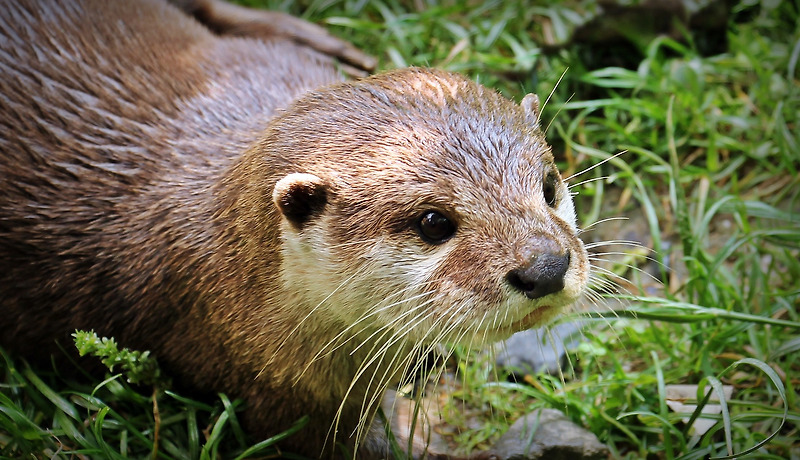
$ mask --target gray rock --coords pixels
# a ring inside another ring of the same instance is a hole
[[[534,374],[541,372],[552,374],[557,374],[564,364],[565,354],[566,349],[574,346],[580,338],[580,331],[584,322],[567,322],[550,327],[523,331],[515,334],[507,340],[497,345],[495,349],[496,363],[500,366],[521,374]]]
[[[608,448],[600,442],[594,434],[568,420],[564,414],[557,410],[551,409],[540,409],[530,413],[516,421],[491,449],[493,454],[504,460],[533,460],[537,459],[556,460],[596,460],[608,458],[609,453]]]

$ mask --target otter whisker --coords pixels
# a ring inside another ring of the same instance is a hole
[[[358,421],[351,436],[355,436],[356,440],[360,440],[364,434],[369,428],[370,422],[374,415],[368,408],[378,404],[388,386],[396,368],[396,361],[402,352],[404,347],[396,347],[394,353],[388,363],[384,361],[391,347],[382,349],[375,354],[381,357],[373,368],[372,373],[366,384],[366,391],[364,391]],[[382,375],[378,376],[380,369],[384,371]]]
[[[586,292],[586,296],[592,304],[594,306],[593,311],[598,313],[601,309],[612,313],[618,320],[620,317],[616,310],[609,305],[605,296],[597,292],[590,286],[588,291]],[[619,342],[620,338],[609,318],[603,316],[599,318],[614,335]],[[592,312],[586,311],[586,316],[591,321],[597,321],[598,318],[589,316]],[[616,294],[609,292],[609,296]],[[583,331],[580,332],[583,336]],[[584,334],[584,341],[586,339]]]
[[[338,349],[342,347],[352,340],[361,336],[361,334],[370,329],[370,324],[366,324],[359,330],[354,333],[347,334],[351,331],[359,324],[366,321],[371,316],[378,313],[382,310],[388,309],[400,304],[410,302],[430,294],[428,293],[423,293],[416,296],[405,299],[386,306],[379,310],[374,310],[369,312],[351,324],[321,347],[295,379],[296,383],[306,373],[313,363],[332,355]],[[389,331],[392,326],[392,322],[374,331],[351,351],[348,353],[351,355],[355,354],[364,344],[369,342],[374,336],[382,331]],[[400,315],[395,317],[395,321],[399,321],[403,318],[414,313],[415,310],[420,307],[415,307],[404,312]],[[341,340],[346,334],[347,338]],[[386,335],[384,332],[381,338]],[[332,348],[326,351],[330,346]],[[371,351],[374,351],[374,347]]]
[[[256,377],[257,378],[261,375],[266,367],[273,363],[275,359],[291,337],[303,324],[309,318],[329,299],[339,290],[353,280],[357,276],[361,273],[357,269],[353,274],[339,284],[321,301],[315,306],[296,324],[294,328],[289,331],[283,341],[279,344],[271,357],[262,367]]]
[[[427,329],[422,337],[416,341],[418,344],[422,343],[426,343],[430,344],[424,349],[421,349],[420,352],[426,354],[432,351],[437,346],[436,344],[446,341],[446,338],[453,329],[457,328],[458,321],[452,321],[452,316],[450,312],[454,309],[454,305],[450,304],[446,311],[439,315],[434,321],[430,328]],[[422,363],[417,363],[412,371],[414,372],[418,371]],[[443,328],[439,326],[448,319],[451,319]],[[436,335],[429,337],[434,331]],[[457,337],[455,341],[459,341]]]
[[[583,181],[572,184],[569,184],[567,187],[568,190],[571,190],[575,188],[592,182],[601,181],[608,179],[611,176],[600,176],[602,177],[597,177],[588,179]],[[579,192],[575,192],[576,195]]]
[[[457,328],[457,322],[448,322],[445,327],[439,327],[447,318],[452,317],[453,307],[452,303],[445,312],[438,316],[434,323],[416,343],[414,348],[403,364],[403,373],[406,377],[408,384],[412,383],[414,376],[421,372],[423,367],[426,363],[425,357],[429,356],[438,347],[438,343],[444,342],[446,337],[450,335],[453,330]],[[434,367],[428,370],[422,378],[428,380],[433,379],[434,385],[433,391],[435,392],[438,385],[438,378],[444,372],[446,364],[453,352],[453,348],[447,348],[445,353]],[[414,398],[416,410],[424,413],[426,409],[420,406],[422,393]],[[454,339],[457,343],[463,336],[459,335]],[[464,333],[469,333],[465,329]],[[412,416],[417,417],[416,413]],[[413,432],[409,433],[413,436]]]
[[[466,303],[461,303],[458,305],[449,304],[447,310],[439,314],[432,327],[426,334],[436,330],[438,330],[437,335],[433,337],[433,341],[440,342],[450,341],[449,337],[451,333],[463,320],[456,317],[456,313],[467,308]],[[458,342],[460,337],[456,337],[451,341]],[[440,327],[443,323],[444,327]]]
[[[414,309],[409,311],[415,312],[416,311],[421,310],[421,312],[411,319],[409,323],[405,325],[405,329],[398,330],[392,327],[393,322],[381,328],[385,331],[378,339],[383,339],[388,332],[396,332],[390,339],[385,342],[377,342],[382,344],[382,349],[387,349],[399,341],[404,335],[406,333],[429,318],[434,312],[424,308],[440,299],[443,295],[440,296],[431,298],[427,300]],[[369,366],[375,360],[373,358],[363,363],[363,367]],[[367,341],[364,341],[356,347],[357,349],[364,345]],[[374,351],[376,345],[374,345],[370,352]],[[397,333],[402,331],[406,331],[402,334]]]
[[[379,327],[380,336],[374,341],[372,346],[367,355],[373,355],[360,363],[359,369],[356,373],[347,392],[351,391],[355,381],[359,379],[365,370],[374,363],[378,356],[384,353],[394,345],[402,336],[402,334],[398,334],[398,330],[392,327],[394,322]],[[422,310],[422,312],[413,317],[412,321],[418,320],[422,316],[424,318],[432,313],[423,309],[425,307],[438,299],[434,297],[427,300],[416,307],[407,311],[413,313]],[[368,341],[363,341],[357,345],[356,349],[360,349]],[[388,340],[383,340],[388,334],[392,334]],[[369,338],[374,337],[375,333],[372,333]],[[406,331],[411,330],[408,327]]]
[[[647,278],[661,286],[662,283],[656,276],[638,266],[627,263],[622,264],[617,264],[625,267],[634,272],[639,273],[643,275]],[[601,267],[591,262],[595,261],[599,261],[606,262],[606,259],[594,259],[590,257],[588,260],[590,260],[590,266],[596,270],[613,278],[621,280],[625,280],[623,277],[604,267]],[[646,258],[647,260],[651,260],[650,258]]]
[[[559,352],[558,348],[556,344],[556,338],[553,333],[552,328],[548,326],[544,328],[545,333],[548,339],[548,341],[553,353],[553,356],[559,356]],[[562,385],[566,385],[566,381],[562,367],[559,361],[556,366],[559,378]],[[571,359],[569,357],[569,353],[567,353],[565,348],[564,355],[568,361],[569,364],[572,365]],[[540,343],[538,344],[541,348],[544,345]]]
[[[345,393],[342,403],[337,412],[337,420],[335,425],[338,425],[338,418],[344,407],[344,403],[348,398],[356,383],[369,368],[378,361],[377,366],[374,366],[373,377],[368,384],[367,389],[371,388],[375,376],[377,372],[381,367],[385,367],[384,377],[389,374],[393,366],[380,366],[384,359],[386,353],[419,323],[423,321],[433,313],[428,310],[424,310],[411,320],[418,322],[410,324],[405,330],[400,330],[387,326],[380,328],[384,331],[368,353],[369,359],[362,361],[358,369]],[[421,310],[426,306],[439,299],[435,297],[424,302],[417,308],[409,311]],[[401,350],[401,346],[395,349],[395,358]],[[382,339],[391,332],[391,336],[385,341]],[[384,385],[383,377],[379,382],[380,385]],[[362,400],[362,413],[364,413],[364,403]],[[362,345],[367,342],[362,342],[358,347]],[[394,364],[394,357],[393,360],[390,364]],[[365,395],[370,393],[366,391]],[[359,422],[359,426],[363,425]]]
[[[428,291],[412,296],[376,309],[369,309],[366,313],[346,327],[324,345],[320,349],[311,361],[312,362],[329,355],[365,330],[369,326],[366,326],[354,334],[351,334],[348,339],[340,343],[323,354],[324,351],[335,343],[343,336],[347,334],[358,325],[365,322],[369,319],[385,311],[393,308],[399,305],[417,300],[430,294]],[[417,288],[415,287],[409,287],[398,292],[402,293]],[[414,310],[410,310],[401,314],[401,318],[409,313]],[[386,298],[394,297],[394,294]]]
[[[609,157],[582,170],[571,175],[562,181],[567,182],[576,177],[586,173],[628,152],[628,150],[623,150]]]
[[[548,96],[542,105],[540,112],[543,112],[551,99],[557,88],[565,76],[569,68],[566,68],[562,73],[558,80],[557,80]],[[551,119],[547,126],[544,130],[544,134],[547,134],[548,131],[553,122],[558,116],[561,113],[562,107],[557,112]],[[567,102],[572,99],[573,95],[570,95]]]
[[[606,256],[623,256],[627,258],[633,258],[649,262],[654,263],[661,268],[666,268],[667,271],[671,271],[671,268],[666,266],[660,261],[654,257],[640,253],[632,252],[607,251],[605,252],[595,252],[589,254],[588,259],[591,262],[597,262],[607,264],[617,264],[619,263],[618,259]],[[628,266],[630,269],[644,273],[640,267],[636,266]],[[638,247],[641,249],[648,249],[644,247]],[[647,275],[652,277],[649,273]],[[595,267],[597,264],[593,264]],[[657,281],[655,278],[651,278]]]
[[[601,224],[607,223],[613,221],[627,221],[631,218],[624,216],[613,216],[615,217],[610,217],[598,220],[590,224],[589,224],[578,230],[579,234],[587,233],[588,232],[595,227]]]
[[[660,281],[654,276],[640,267],[629,263],[622,263],[616,260],[605,258],[602,256],[631,256],[662,265],[656,260],[648,256],[611,251],[611,252],[598,253],[588,257],[592,267],[599,267],[598,263],[610,263],[616,265],[621,265],[633,271],[636,271],[641,273],[660,284]]]
[[[483,331],[483,335],[482,339],[483,343],[489,342],[487,337],[489,332],[489,328],[485,327],[484,325],[486,321],[488,313],[488,311],[483,313],[485,314],[481,317],[481,318],[476,326],[478,329]],[[496,317],[496,312],[495,315]]]
[[[401,356],[401,352],[405,351],[402,347],[398,347],[388,365],[376,367],[372,379],[374,381],[377,370],[382,367],[385,369],[383,375],[377,380],[381,386],[388,385],[391,376],[388,369],[398,369],[401,374],[401,384],[403,381],[403,375],[407,373],[410,366],[414,363],[416,363],[415,369],[418,369],[422,364],[420,357],[428,353],[419,344],[425,342],[424,337],[419,341],[415,341],[410,350],[408,350]],[[366,413],[364,409],[378,403],[381,396],[380,392],[365,392],[365,399],[362,404],[362,419],[366,421]],[[405,336],[411,329],[403,332],[397,331],[397,335]],[[435,344],[427,346],[427,350],[432,350]],[[366,400],[369,394],[373,394],[369,401]],[[412,375],[407,378],[413,378]]]
[[[648,251],[652,251],[652,249],[645,246],[641,243],[637,241],[629,240],[605,240],[601,241],[588,243],[584,246],[588,249],[587,250],[605,246],[611,246],[615,245],[628,246],[641,249],[644,249]]]
[[[399,317],[394,317],[392,322],[383,327],[385,328],[392,328],[396,322],[397,323],[401,320],[406,316],[415,312],[416,310],[421,309],[438,299],[436,298],[430,298],[423,303],[414,307],[406,312],[402,313]],[[351,355],[356,352],[370,339],[376,334],[374,332],[365,340],[351,351]],[[416,299],[425,297],[430,295],[433,292],[426,292],[408,299],[409,302]],[[398,302],[394,305],[400,304],[406,301]]]
[[[617,290],[620,286],[616,283],[604,278],[599,278],[591,274],[587,291],[584,293],[586,298],[592,301],[603,301],[603,295],[613,295],[617,293]]]
[[[614,280],[622,278],[613,272],[602,267],[593,267],[594,272],[590,276],[589,285],[594,289],[598,289],[609,294],[613,294],[617,292],[611,288],[624,288]],[[600,274],[605,276],[597,276]]]
[[[383,298],[381,302],[391,301],[394,297],[401,297],[400,301],[390,303],[380,308],[371,307],[366,309],[364,313],[350,324],[320,349],[320,352],[329,346],[342,336],[343,336],[353,329],[359,324],[384,311],[406,302],[412,301],[428,294],[423,293],[410,297],[402,298],[405,293],[419,289],[420,286],[407,286],[390,293]],[[369,271],[368,267],[364,266],[362,271]],[[357,335],[363,331],[363,329],[354,335]]]

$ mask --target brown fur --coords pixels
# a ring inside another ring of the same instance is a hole
[[[550,208],[542,196],[543,179],[555,164],[538,128],[538,102],[521,107],[461,77],[436,71],[409,68],[353,83],[341,83],[330,62],[289,42],[219,37],[173,7],[159,1],[9,1],[0,4],[0,150],[0,292],[2,344],[28,356],[40,355],[55,338],[66,344],[74,329],[93,329],[131,348],[152,350],[166,370],[188,387],[224,392],[247,399],[246,425],[257,437],[276,433],[304,414],[312,416],[310,426],[286,443],[289,449],[312,456],[334,452],[334,441],[354,446],[357,427],[362,458],[385,456],[386,443],[370,426],[382,392],[438,340],[478,344],[542,322],[575,299],[585,285],[589,264],[566,207]],[[568,289],[532,301],[508,286],[505,274],[530,260],[542,246],[571,254]],[[451,242],[432,247],[415,235],[414,218],[433,207],[457,222],[458,232]],[[571,200],[562,183],[558,185],[559,204]],[[304,200],[312,207],[286,211]]]

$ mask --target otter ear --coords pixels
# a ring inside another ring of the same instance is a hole
[[[531,127],[537,130],[539,129],[540,107],[539,99],[537,95],[529,92],[523,99],[520,104],[525,113],[526,120]]]
[[[298,230],[313,217],[323,210],[327,202],[327,187],[319,177],[311,174],[301,173],[293,173],[284,177],[277,182],[273,191],[273,201],[283,216]]]

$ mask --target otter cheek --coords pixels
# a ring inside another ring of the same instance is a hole
[[[447,280],[440,286],[447,297],[442,301],[447,303],[450,311],[457,312],[460,316],[483,317],[491,314],[504,299],[501,287],[504,274],[498,265],[497,250],[486,245],[465,240],[456,244],[438,266],[432,275],[431,280]]]

